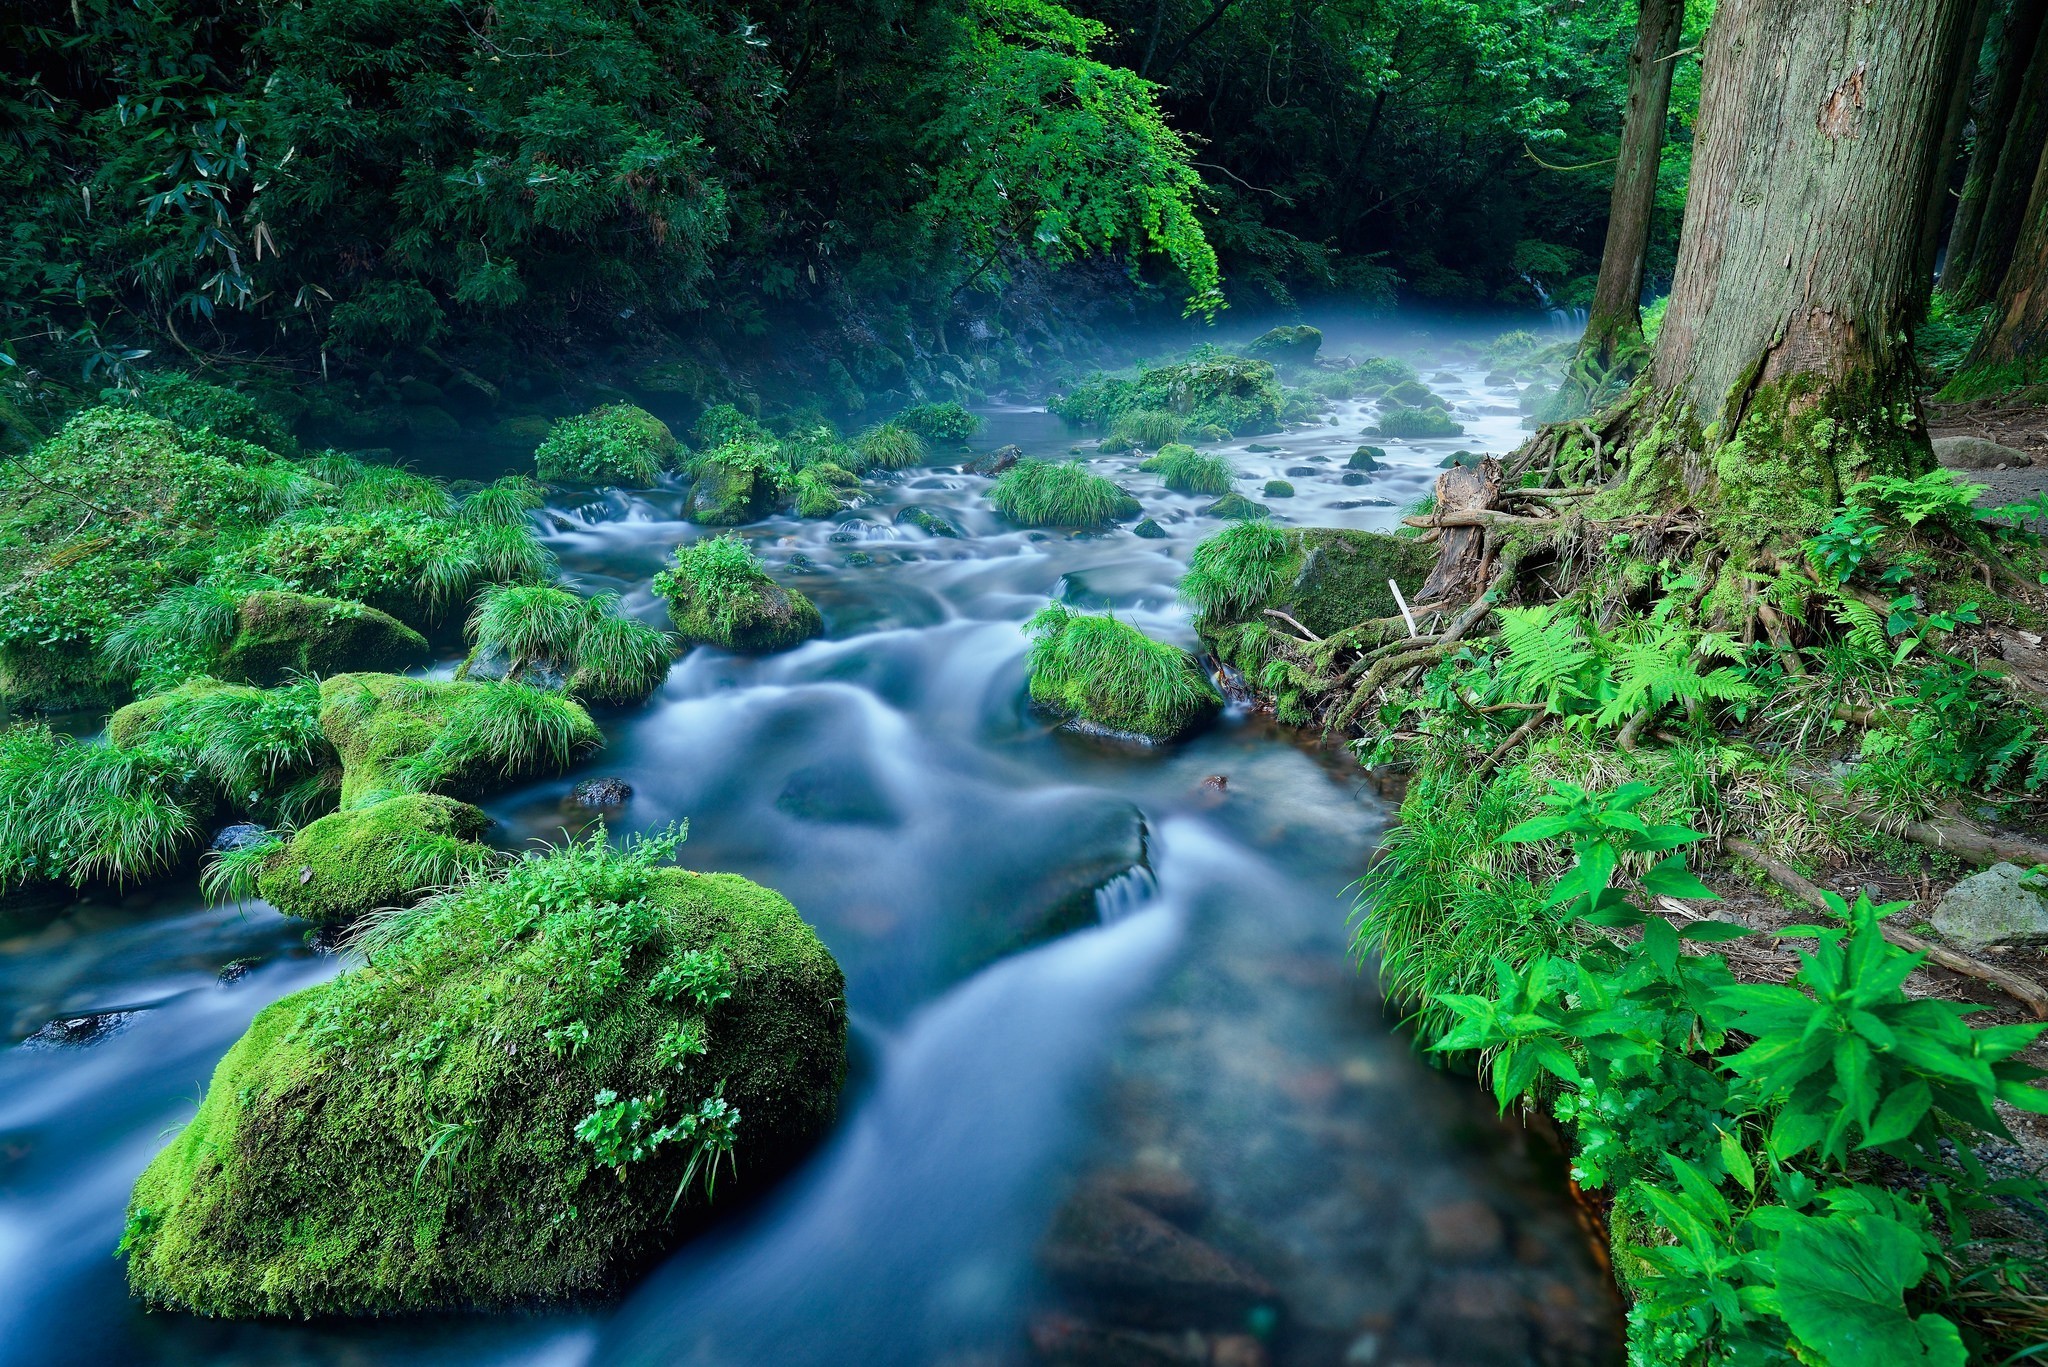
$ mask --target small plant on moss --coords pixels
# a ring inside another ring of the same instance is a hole
[[[917,465],[925,459],[927,452],[924,441],[914,431],[892,420],[870,428],[855,439],[853,449],[863,464],[868,468],[901,469]]]
[[[1030,459],[1020,461],[1000,477],[989,493],[990,502],[1003,514],[1027,526],[1099,527],[1138,515],[1141,510],[1136,500],[1110,480],[1089,473],[1077,462],[1059,463]]]
[[[1134,626],[1111,617],[1078,613],[1054,601],[1025,623],[1032,640],[1029,658],[1032,698],[1043,706],[1120,731],[1165,741],[1181,734],[1217,703],[1214,691],[1200,668],[1184,650],[1149,639]]]
[[[701,449],[713,449],[730,444],[766,440],[770,435],[758,421],[728,402],[707,407],[692,428],[691,435]]]
[[[1229,493],[1237,472],[1231,462],[1222,456],[1197,452],[1194,448],[1176,442],[1162,446],[1155,455],[1140,466],[1141,470],[1159,475],[1167,488],[1183,494],[1216,496]]]
[[[662,967],[651,980],[651,991],[662,1000],[671,1001],[687,996],[700,1011],[708,1011],[732,995],[734,982],[731,964],[720,951],[713,950],[689,950],[677,960]]]
[[[573,1020],[562,1026],[547,1029],[542,1036],[549,1052],[557,1058],[575,1058],[591,1041],[591,1032],[587,1023],[581,1020]]]
[[[656,1060],[658,1066],[664,1069],[681,1069],[687,1067],[692,1059],[706,1055],[709,1049],[704,1021],[696,1016],[675,1023],[663,1037],[657,1047]]]
[[[679,445],[666,425],[644,410],[628,404],[612,404],[557,422],[535,453],[537,472],[543,481],[569,483],[616,483],[636,487],[650,486],[679,453]]]
[[[671,1137],[669,1130],[656,1123],[668,1099],[659,1089],[644,1097],[621,1098],[616,1092],[606,1088],[595,1095],[594,1109],[577,1123],[574,1136],[591,1146],[599,1163],[620,1172],[629,1165],[648,1158]]]
[[[1267,522],[1247,519],[1199,542],[1190,556],[1189,567],[1180,584],[1181,596],[1195,607],[1200,618],[1219,622],[1249,613],[1268,600],[1281,585],[1281,567],[1289,552],[1287,534]]]
[[[737,535],[728,534],[702,539],[676,549],[674,565],[655,574],[651,585],[655,594],[673,600],[686,591],[707,603],[719,624],[729,631],[737,624],[738,609],[752,588],[773,582],[756,554]]]
[[[139,691],[152,692],[175,685],[190,675],[203,672],[223,654],[238,628],[240,604],[251,590],[276,586],[277,581],[264,577],[210,578],[168,590],[143,611],[132,616],[107,635],[103,649],[111,665],[137,678]]]
[[[950,401],[917,405],[900,412],[892,421],[899,427],[929,440],[956,442],[967,440],[979,428],[981,420],[958,403]]]

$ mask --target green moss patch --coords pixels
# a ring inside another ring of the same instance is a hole
[[[1460,436],[1465,429],[1440,407],[1419,408],[1396,406],[1383,411],[1375,428],[1369,429],[1371,434],[1394,439],[1424,439]]]
[[[1233,520],[1254,520],[1267,518],[1271,512],[1270,508],[1233,491],[1201,509],[1203,515]]]
[[[1025,627],[1033,639],[1029,657],[1031,698],[1042,707],[1112,731],[1164,742],[1184,734],[1218,706],[1218,697],[1198,663],[1184,650],[1152,640],[1136,627],[1110,616],[1078,613],[1055,601],[1033,616]]]
[[[363,965],[266,1008],[220,1063],[198,1112],[136,1182],[123,1243],[132,1290],[150,1305],[235,1317],[382,1313],[575,1301],[603,1295],[688,1234],[736,1183],[759,1184],[789,1168],[831,1123],[844,1070],[843,980],[835,961],[785,899],[741,878],[662,866],[672,838],[618,853],[597,841],[518,861],[503,873],[371,923]]]
[[[806,595],[776,583],[749,548],[734,535],[703,539],[677,549],[673,566],[654,575],[652,589],[667,602],[678,633],[684,640],[744,652],[770,652],[791,647],[823,631],[822,617]]]
[[[295,676],[315,676],[350,670],[393,672],[425,663],[431,651],[425,638],[392,616],[359,603],[283,591],[250,593],[238,606],[236,633],[223,653],[217,673],[224,678],[268,686]]]
[[[284,914],[324,925],[337,924],[415,899],[421,892],[446,886],[483,867],[491,853],[476,840],[490,821],[477,807],[433,794],[407,794],[324,816],[268,847],[254,886],[258,894]]]
[[[1245,346],[1246,355],[1291,365],[1302,365],[1312,360],[1322,344],[1323,336],[1319,329],[1304,325],[1271,328]]]
[[[991,502],[1002,514],[1023,525],[1093,528],[1139,516],[1142,510],[1138,501],[1108,479],[1088,473],[1078,462],[1059,463],[1029,459],[1020,461],[999,478],[988,494]]]
[[[343,674],[328,679],[320,686],[320,727],[342,761],[341,805],[345,809],[366,805],[396,794],[428,792],[474,797],[516,779],[563,770],[580,755],[603,744],[601,734],[581,705],[559,694],[513,682],[430,681],[383,674]]]
[[[785,486],[793,483],[794,474],[774,441],[757,439],[729,442],[697,457],[691,467],[694,483],[687,506],[690,519],[710,525],[738,525],[758,520],[773,512],[782,497]]]
[[[654,483],[661,471],[674,463],[682,448],[669,428],[653,415],[631,404],[607,404],[582,415],[566,418],[554,424],[534,454],[539,478],[550,483],[623,485],[643,488]]]

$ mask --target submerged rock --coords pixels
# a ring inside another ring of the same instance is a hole
[[[141,1013],[139,1009],[120,1009],[63,1016],[50,1021],[22,1040],[22,1047],[29,1050],[90,1046],[101,1042],[126,1029]]]
[[[997,476],[1007,471],[1025,457],[1021,446],[1010,444],[964,462],[962,468],[964,472],[984,476]]]
[[[415,792],[326,815],[297,830],[265,857],[257,879],[257,893],[283,914],[322,925],[342,924],[381,908],[401,905],[487,865],[493,854],[475,840],[491,823],[480,809],[448,797]]]
[[[1150,516],[1144,518],[1133,527],[1133,534],[1139,538],[1148,539],[1167,539],[1168,533]]]
[[[2002,945],[2048,945],[2048,899],[2043,898],[2044,881],[2014,864],[2002,863],[1958,881],[1940,897],[1931,919],[1934,928],[1946,938],[1971,951]]]
[[[1233,1329],[1242,1327],[1256,1310],[1277,1304],[1277,1292],[1263,1277],[1123,1189],[1112,1179],[1086,1183],[1060,1210],[1039,1259],[1052,1280],[1081,1304],[1104,1317],[1125,1325],[1170,1328]],[[1194,1221],[1201,1212],[1197,1205],[1170,1207],[1180,1219]]]
[[[1242,495],[1232,492],[1201,509],[1202,515],[1239,520],[1267,518],[1271,512],[1269,508]]]
[[[578,806],[591,809],[608,809],[622,807],[634,796],[634,790],[631,784],[620,778],[608,776],[581,781],[571,789],[570,801]]]
[[[744,652],[765,653],[789,648],[823,632],[822,615],[805,594],[777,583],[748,548],[732,535],[706,539],[677,549],[674,565],[654,575],[652,590],[666,601],[677,632],[685,641]]]
[[[893,520],[895,525],[913,527],[935,537],[958,539],[962,534],[960,529],[944,515],[917,504],[910,504],[898,511]]]
[[[384,1314],[581,1301],[606,1294],[703,1223],[708,1207],[785,1172],[830,1125],[844,1072],[844,980],[831,955],[782,896],[731,874],[697,874],[596,843],[514,863],[503,875],[417,907],[359,966],[264,1009],[219,1065],[199,1110],[136,1182],[122,1243],[132,1290],[149,1305],[228,1317]]]

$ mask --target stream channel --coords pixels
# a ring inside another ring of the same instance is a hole
[[[1418,1060],[1349,953],[1350,891],[1392,812],[1349,758],[1258,717],[1230,713],[1185,744],[1150,750],[1062,732],[1028,704],[1021,623],[1050,598],[1115,611],[1159,638],[1196,644],[1174,586],[1196,541],[1222,525],[1120,457],[1086,446],[1091,469],[1125,483],[1168,536],[1021,531],[995,514],[957,449],[869,485],[870,503],[834,521],[771,520],[742,529],[776,574],[815,598],[828,636],[766,659],[691,650],[646,707],[600,717],[609,743],[573,773],[486,802],[508,848],[588,824],[568,795],[578,778],[617,775],[635,788],[614,829],[691,823],[683,863],[750,876],[787,894],[844,965],[854,1055],[838,1128],[805,1169],[655,1270],[619,1304],[573,1312],[300,1323],[225,1323],[139,1310],[113,1254],[132,1180],[193,1108],[215,1063],[263,1005],[342,969],[266,905],[207,907],[190,880],[74,905],[55,918],[0,930],[0,1364],[261,1367],[392,1364],[990,1367],[1047,1362],[1099,1367],[1611,1363],[1619,1359],[1615,1298],[1575,1213],[1558,1155],[1494,1113],[1478,1087]],[[1506,451],[1521,435],[1513,393],[1488,392],[1473,366],[1422,369],[1469,429],[1457,441],[1385,442],[1389,467],[1361,482],[1342,482],[1369,410],[1339,402],[1328,423],[1226,444],[1249,496],[1283,476],[1298,494],[1269,501],[1281,523],[1390,529],[1454,449]],[[682,489],[558,497],[539,517],[572,585],[622,591],[627,610],[661,621],[648,581],[677,544],[711,532],[681,520]],[[1079,439],[1042,408],[988,406],[970,447],[1063,456]],[[894,513],[913,501],[957,523],[959,540],[895,525]]]

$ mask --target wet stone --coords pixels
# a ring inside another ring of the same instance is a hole
[[[52,1020],[22,1041],[22,1048],[33,1050],[88,1046],[99,1043],[124,1030],[141,1014],[139,1010],[117,1010],[64,1016]]]
[[[260,959],[252,957],[244,957],[232,960],[222,966],[217,972],[216,981],[220,986],[228,986],[241,980],[256,966],[260,963]]]
[[[1505,1245],[1505,1230],[1498,1214],[1482,1200],[1467,1199],[1434,1206],[1423,1213],[1426,1242],[1432,1255],[1445,1260],[1469,1262],[1497,1255]]]
[[[607,776],[578,782],[571,791],[570,798],[574,805],[589,809],[610,809],[624,806],[634,795],[632,784],[618,777]]]
[[[1142,539],[1166,539],[1169,535],[1152,517],[1145,517],[1133,529],[1133,534]]]
[[[226,853],[240,850],[268,835],[266,827],[253,823],[235,823],[222,828],[215,834],[208,847],[214,853]]]

